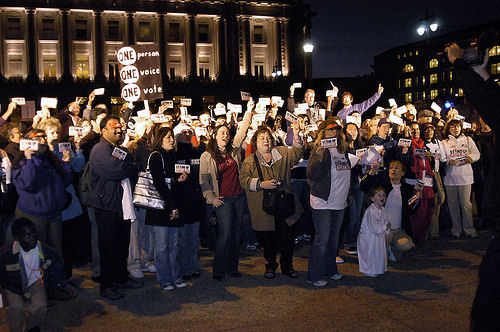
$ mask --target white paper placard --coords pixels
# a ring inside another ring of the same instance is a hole
[[[181,106],[180,109],[180,114],[182,118],[187,117],[189,116],[187,108],[185,106]]]
[[[117,147],[115,147],[112,153],[112,156],[121,160],[124,160],[126,158],[127,152]]]
[[[281,96],[272,96],[271,99],[271,104],[277,104],[279,105],[283,100]]]
[[[394,124],[397,124],[401,126],[405,126],[404,125],[403,119],[399,117],[394,115],[390,115],[389,117],[389,121]]]
[[[21,105],[21,106],[26,104],[25,99],[26,98],[20,97],[14,97],[16,98],[11,98],[11,101],[16,103],[17,105]]]
[[[238,104],[232,104],[232,111],[238,113],[242,113],[242,105]]]
[[[127,129],[127,135],[131,136],[132,137],[136,137],[136,131],[131,129]]]
[[[190,165],[180,164],[176,164],[174,165],[175,169],[175,173],[184,173],[184,172],[188,174],[190,173]]]
[[[295,82],[297,83],[293,83],[293,87],[296,88],[302,88],[302,83],[300,82]]]
[[[415,148],[414,151],[413,150],[415,156],[424,157],[427,151],[427,149],[425,148]]]
[[[298,115],[307,114],[307,109],[299,108],[295,108],[294,110],[294,114]]]
[[[95,96],[100,95],[104,95],[105,89],[106,88],[98,88],[93,91]]]
[[[309,109],[309,107],[307,103],[299,103],[297,106],[297,108],[301,109],[305,109],[305,110]]]
[[[196,127],[194,128],[196,136],[198,137],[203,136],[208,137],[208,132],[206,128],[204,127]]]
[[[258,114],[254,114],[252,119],[257,122],[264,122],[266,119],[266,114],[260,113]]]
[[[360,158],[364,156],[367,152],[367,149],[365,148],[361,149],[357,149],[356,152],[355,151],[357,157]]]
[[[317,124],[310,124],[305,126],[305,130],[310,131],[317,131],[318,129],[318,128]]]
[[[67,142],[63,142],[58,144],[58,148],[60,152],[67,151],[71,151],[71,143]]]
[[[79,136],[83,135],[83,128],[81,127],[74,126],[70,126],[68,129],[68,135],[71,136]]]
[[[392,107],[397,106],[395,99],[392,98],[388,100],[390,106]]]
[[[288,122],[294,123],[298,122],[298,117],[294,114],[287,111],[285,115],[285,120],[290,121]]]
[[[471,124],[467,122],[464,122],[462,123],[463,129],[470,129],[472,128]]]
[[[326,93],[326,97],[331,97],[329,96],[336,97],[338,92],[339,91],[332,90],[327,90]]]
[[[181,107],[182,106],[191,106],[192,102],[192,99],[190,98],[184,98],[180,100]]]
[[[337,147],[337,138],[329,138],[325,139],[322,139],[321,142],[321,146],[324,148],[333,148]]]
[[[43,97],[41,99],[41,107],[44,108],[42,107],[55,108],[53,109],[57,108],[57,102],[58,104],[57,98],[53,98]]]
[[[224,108],[215,108],[214,111],[215,116],[220,116],[226,114],[226,109]]]
[[[457,115],[456,114],[455,119],[461,121],[465,120],[465,117],[461,115]]]
[[[163,105],[165,105],[166,108],[172,108],[174,107],[173,100],[164,100],[160,103]]]
[[[241,95],[242,102],[243,101],[249,101],[251,97],[251,94],[247,92],[240,91]]]
[[[377,110],[375,112],[377,115],[381,113],[384,109],[384,108],[379,106],[375,109]]]
[[[141,111],[137,111],[137,116],[140,118],[149,118],[151,115],[149,111],[147,110],[139,110]]]
[[[38,141],[29,139],[20,139],[19,146],[19,150],[21,151],[25,151],[29,149],[32,151],[38,151]]]
[[[263,98],[259,98],[258,104],[259,103],[263,105],[267,106],[271,104],[271,99],[267,97]]]
[[[160,113],[158,114],[152,114],[150,118],[153,122],[158,123],[162,123],[167,122],[167,119],[164,114]]]
[[[399,107],[394,111],[400,116],[401,116],[407,112],[407,109],[405,105]]]
[[[400,138],[398,142],[398,146],[406,147],[410,147],[412,143],[412,139]]]
[[[346,124],[349,123],[351,123],[356,124],[357,120],[357,118],[353,116],[346,116]]]
[[[438,106],[434,101],[431,105],[431,109],[435,111],[436,113],[440,113],[442,109],[440,106]]]
[[[384,146],[382,145],[375,145],[374,147],[377,152],[379,152],[383,150],[384,148]]]

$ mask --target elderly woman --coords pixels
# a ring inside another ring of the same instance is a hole
[[[252,144],[257,152],[248,156],[243,163],[240,177],[240,181],[247,194],[253,229],[257,232],[258,239],[264,248],[264,255],[266,262],[266,271],[264,277],[273,278],[278,265],[276,261],[277,249],[281,251],[280,263],[282,273],[292,278],[296,278],[300,275],[292,267],[294,239],[291,227],[300,217],[302,208],[294,196],[295,209],[290,211],[290,216],[286,217],[268,214],[263,209],[263,190],[283,190],[288,193],[292,193],[291,180],[291,168],[299,162],[304,150],[304,145],[299,136],[299,129],[297,123],[293,127],[294,142],[292,150],[284,146],[275,147],[272,131],[268,126],[262,126],[256,131],[252,139]]]
[[[240,186],[239,175],[241,160],[241,147],[244,142],[248,128],[252,120],[253,100],[247,104],[247,110],[234,138],[230,134],[230,128],[225,124],[216,126],[213,130],[205,152],[200,156],[200,184],[206,203],[213,205],[218,221],[218,230],[213,269],[213,278],[218,281],[222,281],[227,272],[233,277],[240,278],[241,276],[238,270],[239,254],[239,242],[240,226],[246,201],[244,189]]]
[[[339,239],[339,233],[342,224],[348,196],[351,185],[351,164],[346,152],[347,146],[342,129],[342,121],[337,117],[331,117],[322,123],[319,129],[318,137],[314,145],[306,172],[310,189],[310,199],[314,226],[316,231],[310,254],[307,281],[319,288],[328,284],[324,278],[336,280],[342,279],[342,274],[338,273],[336,261],[336,255]],[[322,139],[335,138],[337,142],[336,147],[323,147]]]

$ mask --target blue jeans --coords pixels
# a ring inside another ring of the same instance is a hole
[[[200,225],[199,221],[194,223],[187,223],[183,225],[180,229],[179,236],[179,246],[180,274],[188,276],[199,272],[199,229]]]
[[[240,194],[239,196],[227,197],[222,198],[224,205],[215,209],[218,220],[218,233],[216,242],[216,246],[213,269],[213,275],[222,277],[227,273],[233,273],[238,272],[239,251],[240,229],[246,202],[246,198],[245,194]]]
[[[154,256],[156,268],[156,276],[158,283],[162,286],[169,284],[173,284],[181,278],[178,260],[177,258],[178,248],[178,241],[180,228],[176,227],[154,226],[146,226],[149,227],[153,235],[154,247]]]
[[[349,207],[349,218],[345,227],[344,236],[344,247],[357,247],[357,239],[360,228],[361,218],[361,213],[363,205],[364,193],[361,189],[359,184],[355,184],[353,192],[354,196],[354,201]]]
[[[243,218],[241,228],[241,241],[244,248],[248,245],[252,245],[256,242],[257,242],[256,236],[253,230],[251,218],[249,210],[248,205],[249,204],[245,203],[245,211],[243,215]],[[245,200],[246,202],[246,197]]]
[[[338,273],[336,259],[340,228],[341,228],[343,220],[344,210],[312,209],[313,222],[315,227],[315,236],[313,242],[309,259],[309,264],[307,278],[310,282],[315,282],[324,278],[332,276]]]
[[[150,265],[153,258],[153,254],[152,237],[151,233],[145,224],[146,208],[135,208],[137,220],[131,224],[131,232],[129,248],[128,265],[128,271],[140,270]]]

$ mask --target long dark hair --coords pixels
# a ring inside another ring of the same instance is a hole
[[[211,136],[208,142],[206,150],[216,162],[217,166],[218,165],[223,162],[224,158],[221,152],[218,147],[216,137],[219,130],[224,127],[230,130],[230,128],[225,124],[219,125],[214,128],[212,132]],[[234,149],[233,144],[233,138],[231,135],[225,148],[224,153],[228,155],[232,154]]]
[[[49,149],[47,141],[46,144],[48,149],[42,154],[46,155],[50,165],[54,168],[58,175],[64,178],[65,174],[62,162],[58,156],[54,152]],[[31,135],[41,134],[45,134],[45,131],[40,129],[33,129],[26,134],[24,138],[30,138]],[[13,168],[18,168],[22,167],[19,164],[21,160],[25,159],[24,154],[18,154],[18,157],[14,160],[13,164],[14,164]]]
[[[361,138],[361,136],[360,131],[358,127],[355,123],[349,122],[344,126],[343,130],[342,130],[344,134],[346,139],[346,143],[350,144],[353,141],[354,149],[358,149],[366,147]],[[352,125],[356,128],[357,132],[357,136],[356,139],[353,140],[353,139],[350,134],[346,131],[348,125]]]
[[[173,139],[174,137],[173,129],[170,127],[163,126],[165,127],[158,127],[154,135],[154,137],[152,143],[150,147],[151,151],[160,151],[161,148],[162,150],[162,143],[165,136],[170,132],[172,136]]]

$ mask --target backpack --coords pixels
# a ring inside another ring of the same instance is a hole
[[[81,204],[85,206],[90,206],[90,198],[93,190],[91,185],[91,181],[90,162],[87,162],[80,177],[79,186],[79,196]]]

